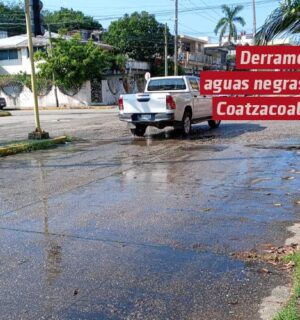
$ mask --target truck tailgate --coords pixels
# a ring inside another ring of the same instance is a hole
[[[166,109],[166,97],[167,93],[165,92],[163,93],[143,93],[127,95],[124,95],[123,100],[124,109],[124,113],[141,113],[139,114],[146,113],[165,113],[169,110]]]

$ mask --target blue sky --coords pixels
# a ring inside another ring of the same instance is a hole
[[[76,10],[80,10],[87,14],[99,19],[102,25],[106,28],[112,20],[116,19],[126,13],[145,10],[151,13],[158,13],[156,17],[159,22],[168,23],[172,34],[174,30],[174,15],[173,11],[175,4],[174,0],[150,0],[146,1],[136,0],[126,0],[126,6],[124,0],[101,1],[97,0],[42,0],[44,4],[44,9],[56,10],[62,7],[72,8]],[[211,36],[213,41],[217,39],[213,31],[218,20],[222,16],[222,12],[218,7],[223,4],[243,4],[244,8],[240,15],[244,17],[246,24],[245,28],[239,27],[239,31],[244,30],[248,32],[252,32],[252,0],[184,0],[179,0],[179,10],[188,10],[188,12],[179,12],[179,33],[194,36]],[[257,25],[259,27],[263,23],[265,19],[279,4],[279,0],[257,0]],[[201,8],[201,10],[195,10],[195,8]],[[203,9],[209,7],[209,9]]]

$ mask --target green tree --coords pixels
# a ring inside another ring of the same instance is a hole
[[[151,68],[150,72],[152,77],[157,76],[164,76],[165,74],[165,67],[163,62],[162,64],[158,65],[152,65]],[[174,73],[174,62],[172,61],[168,61],[168,75],[173,75]],[[185,72],[184,68],[180,65],[178,65],[178,75],[184,75],[185,73]]]
[[[102,29],[102,25],[97,21],[92,18],[92,17],[84,15],[84,13],[80,11],[76,11],[72,9],[60,8],[60,10],[51,12],[47,10],[43,11],[44,20],[45,24],[51,24],[51,30],[57,33],[59,29],[63,28],[69,31],[72,30],[77,29],[98,30]]]
[[[215,34],[219,34],[219,41],[221,45],[222,39],[222,38],[227,31],[228,29],[228,41],[230,45],[232,39],[236,40],[237,38],[237,32],[236,23],[238,23],[243,26],[245,25],[245,21],[244,20],[241,16],[237,16],[237,15],[243,8],[243,6],[239,5],[238,6],[230,7],[226,5],[222,5],[222,12],[224,13],[224,17],[219,20],[214,30]]]
[[[49,51],[44,52],[40,51],[36,53],[35,58],[38,63],[38,67],[39,71],[38,75],[46,79],[52,79],[54,73],[57,85],[66,89],[79,88],[84,82],[95,78],[100,79],[103,74],[108,72],[113,68],[122,68],[121,64],[126,62],[119,57],[102,49],[91,40],[84,44],[80,39],[79,35],[77,35],[66,41],[62,36],[53,40],[53,48],[51,52]]]
[[[8,31],[8,32],[10,36],[20,34],[26,33],[25,16],[24,12],[24,8],[22,4],[17,2],[5,3],[4,1],[0,1],[0,30],[3,31]]]
[[[284,36],[289,35],[295,35],[300,33],[300,0],[285,0],[280,3],[279,7],[274,10],[266,20],[262,26],[257,33],[255,39],[258,44],[265,44],[280,35]]]
[[[140,13],[136,12],[130,15],[126,14],[121,18],[111,23],[106,34],[104,36],[104,41],[109,44],[110,44],[119,49],[121,53],[126,54],[131,58],[138,60],[150,62],[156,54],[163,56],[164,50],[164,35],[165,25],[158,22],[155,18],[155,16],[144,11]],[[169,54],[172,55],[174,51],[173,46],[174,40],[168,29]]]

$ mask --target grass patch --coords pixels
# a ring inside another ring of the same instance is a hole
[[[284,261],[287,262],[295,262],[294,279],[293,293],[288,303],[278,314],[274,319],[275,320],[300,320],[300,315],[298,303],[298,299],[300,298],[300,252],[297,252],[297,253],[284,257]]]
[[[12,116],[11,115],[11,113],[7,111],[0,111],[0,117]]]
[[[0,145],[0,157],[11,155],[24,152],[29,152],[37,150],[47,149],[56,147],[59,144],[64,144],[65,142],[69,142],[72,140],[68,137],[63,136],[58,138],[43,140],[30,140],[18,141],[7,143]]]

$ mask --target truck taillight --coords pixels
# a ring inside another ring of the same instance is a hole
[[[124,110],[123,97],[119,97],[118,102],[119,110]]]
[[[176,109],[176,104],[172,96],[171,95],[167,95],[166,98],[166,105],[167,109],[172,110]]]

